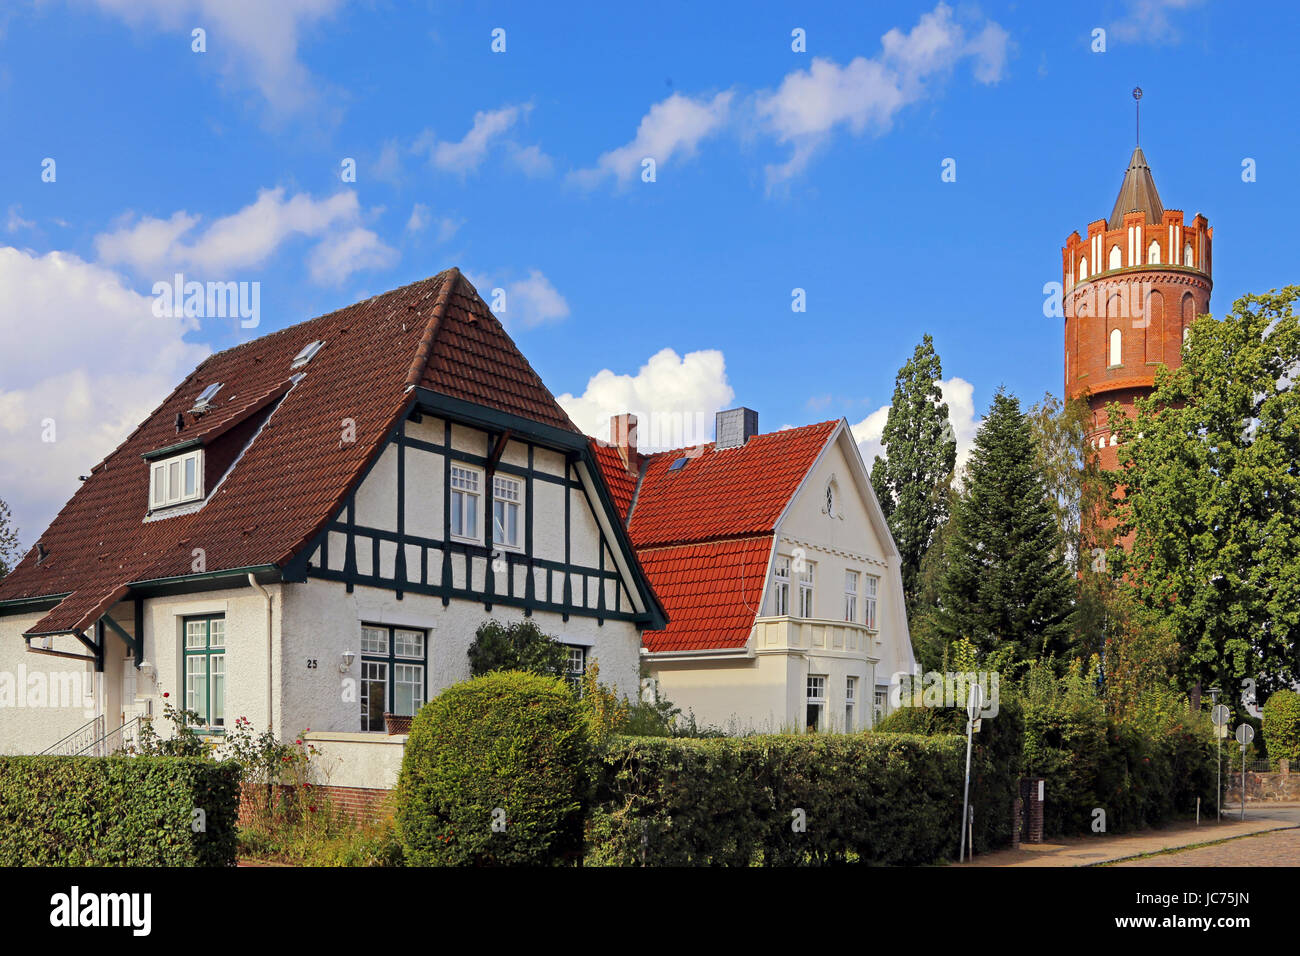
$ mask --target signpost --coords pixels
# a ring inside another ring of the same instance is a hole
[[[1216,823],[1221,820],[1221,755],[1222,739],[1226,734],[1226,728],[1230,718],[1229,709],[1224,705],[1217,705],[1212,708],[1211,718],[1216,730],[1217,767],[1216,772]],[[1217,688],[1212,690],[1212,695],[1217,698]]]
[[[1235,736],[1241,747],[1242,759],[1242,769],[1240,789],[1241,801],[1241,812],[1240,819],[1244,821],[1244,814],[1246,799],[1246,752],[1248,746],[1254,738],[1254,731],[1252,726],[1244,722],[1238,726]]]
[[[980,711],[982,690],[979,684],[973,682],[970,686],[967,710],[968,714],[966,762],[963,802],[963,809],[961,819],[961,835],[959,855],[959,863],[966,858],[967,830],[968,825],[970,770],[973,734],[976,723],[976,714]],[[973,853],[973,832],[971,839]]]

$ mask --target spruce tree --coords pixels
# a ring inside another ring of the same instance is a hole
[[[926,334],[911,358],[898,372],[892,400],[882,438],[886,458],[875,457],[870,477],[901,558],[901,573],[908,614],[916,614],[921,564],[938,530],[948,518],[948,490],[952,480],[957,448],[940,387],[943,372],[930,335]]]
[[[966,637],[985,654],[1010,663],[1065,656],[1068,650],[1075,583],[1063,557],[1062,537],[1039,464],[1040,458],[1029,417],[1021,411],[1019,401],[1000,388],[979,430],[960,494],[955,499],[952,522],[945,536],[945,569],[935,627],[948,642]]]

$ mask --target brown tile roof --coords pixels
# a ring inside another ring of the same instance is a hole
[[[194,574],[195,549],[202,549],[207,573],[287,564],[331,518],[407,408],[414,385],[576,433],[576,429],[470,283],[454,269],[210,356],[90,475],[40,538],[47,554],[38,566],[35,548],[0,585],[0,601],[67,594],[28,634],[82,631],[126,593],[126,585]],[[274,405],[259,434],[200,510],[147,523],[149,468],[142,455],[197,437],[208,442]],[[205,415],[189,413],[199,392],[214,382],[224,383]],[[325,344],[305,367],[289,369],[299,350],[317,339]],[[174,422],[182,414],[185,426],[178,434]],[[344,440],[350,421],[356,441]]]
[[[1123,227],[1123,218],[1126,214],[1139,211],[1145,213],[1147,223],[1160,224],[1165,213],[1155,185],[1150,168],[1141,149],[1135,148],[1107,225],[1108,229],[1118,229]]]

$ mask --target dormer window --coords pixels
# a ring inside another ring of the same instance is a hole
[[[310,362],[324,344],[322,340],[316,340],[305,346],[295,357],[291,365],[291,370],[299,368]]]
[[[159,509],[203,498],[203,449],[196,449],[192,451],[151,463],[150,509]]]
[[[202,391],[196,399],[190,412],[200,412],[206,410],[212,400],[222,387],[223,383],[217,382],[209,385]]]

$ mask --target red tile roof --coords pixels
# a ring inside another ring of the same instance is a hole
[[[639,558],[670,618],[667,630],[642,632],[643,647],[652,652],[699,650],[743,647],[759,612],[773,536],[769,534],[747,538],[718,540],[703,543],[638,549]]]
[[[755,436],[740,447],[716,450],[714,444],[657,454],[649,458],[628,529],[636,546],[692,542],[773,531],[779,517],[839,422],[832,421]],[[684,467],[672,471],[674,461],[687,457]]]
[[[568,431],[578,431],[474,289],[455,269],[210,356],[90,475],[40,538],[47,555],[38,565],[34,548],[0,585],[0,600],[69,594],[27,633],[59,633],[84,630],[125,593],[125,585],[193,574],[196,549],[202,549],[207,572],[286,565],[331,518],[410,403],[409,387],[416,385]],[[275,402],[278,390],[285,392],[243,457],[199,510],[147,523],[149,464],[141,455],[199,437],[212,438]],[[204,386],[223,383],[208,412],[198,418],[189,411]],[[291,371],[291,361],[303,347],[318,339],[325,344],[306,366]],[[179,412],[186,425],[178,434],[174,423]],[[350,423],[356,440],[343,440]]]
[[[713,444],[647,456],[639,486],[626,493],[629,501],[635,496],[628,532],[643,566],[671,621],[665,631],[643,631],[643,645],[652,652],[743,647],[760,608],[767,567],[777,521],[840,423],[832,421],[751,437],[742,447],[717,450]],[[615,448],[597,456],[612,491],[626,473]],[[676,470],[670,466],[684,457],[687,463]]]
[[[629,509],[634,496],[637,477],[628,471],[624,463],[622,456],[617,448],[592,439],[590,443],[603,476],[609,489],[620,518],[626,524]]]

